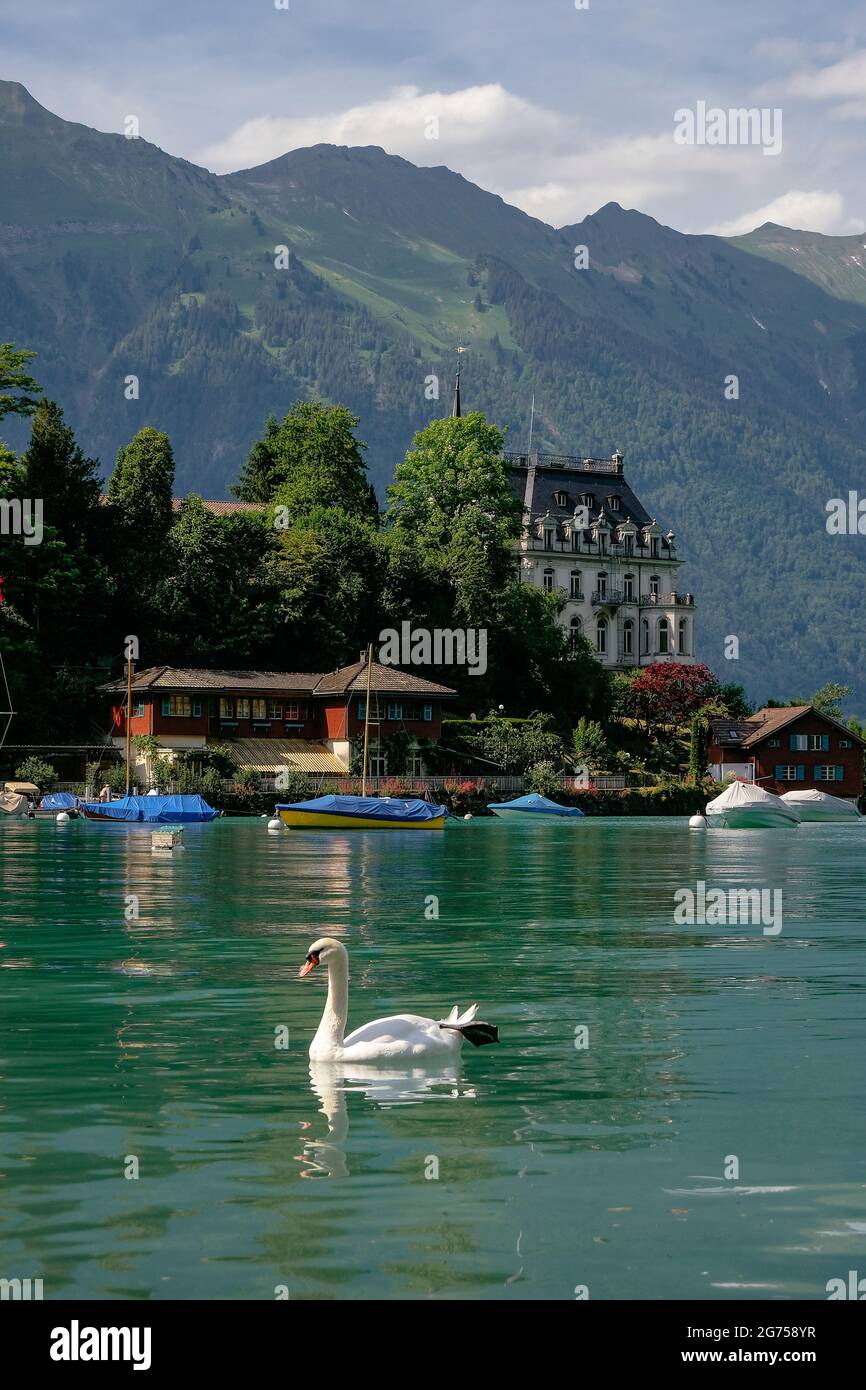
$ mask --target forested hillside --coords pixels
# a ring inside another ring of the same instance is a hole
[[[574,227],[550,229],[445,169],[419,169],[380,150],[320,147],[292,152],[260,168],[217,177],[140,141],[92,131],[52,116],[15,83],[0,83],[0,337],[38,352],[33,371],[107,475],[119,448],[146,424],[167,432],[173,444],[179,490],[226,497],[270,411],[282,416],[301,397],[342,403],[360,417],[370,473],[380,495],[417,429],[448,410],[455,344],[466,343],[464,389],[467,403],[507,430],[510,448],[523,447],[534,393],[536,446],[560,452],[625,455],[627,475],[651,512],[675,530],[688,565],[682,584],[698,593],[698,654],[718,670],[728,633],[740,638],[740,660],[727,669],[759,700],[772,691],[815,688],[831,675],[854,686],[866,708],[859,649],[866,611],[866,565],[862,537],[827,536],[825,502],[861,485],[866,472],[866,307],[853,239],[763,230],[737,242],[686,236],[612,203]],[[26,427],[5,421],[7,443],[23,448]],[[584,245],[589,266],[575,268],[575,251]]]

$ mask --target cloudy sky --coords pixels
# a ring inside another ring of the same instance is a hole
[[[137,115],[142,137],[219,172],[249,167],[296,147],[324,141],[352,145],[375,144],[422,165],[446,165],[555,226],[578,220],[611,199],[642,210],[683,231],[741,232],[768,220],[830,233],[862,232],[866,226],[866,5],[842,0],[437,0],[128,0],[31,0],[25,7],[0,0],[0,76],[22,82],[49,110],[104,130],[123,130],[126,116]],[[781,111],[781,152],[767,155],[760,144],[679,144],[674,139],[676,111],[697,111],[702,101],[710,111],[754,107]]]

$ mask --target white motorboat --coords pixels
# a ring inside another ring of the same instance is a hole
[[[782,795],[781,800],[796,809],[802,821],[854,821],[862,819],[855,802],[834,796],[816,789],[793,790]]]
[[[778,796],[750,783],[734,781],[725,791],[708,803],[706,810],[706,818],[710,828],[724,828],[728,829],[793,827],[799,825],[801,818],[798,810]]]

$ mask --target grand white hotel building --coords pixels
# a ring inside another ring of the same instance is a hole
[[[677,590],[678,558],[673,531],[664,532],[644,508],[625,480],[621,453],[606,460],[534,453],[506,455],[511,482],[523,506],[523,530],[518,546],[520,580],[565,596],[560,621],[571,632],[587,637],[603,665],[617,670],[663,661],[694,663],[694,596]]]

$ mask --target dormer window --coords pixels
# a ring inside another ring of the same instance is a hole
[[[569,501],[568,494],[564,491],[557,491],[555,494],[555,499],[557,506],[564,508],[568,506]]]
[[[614,511],[617,511],[621,509],[621,500],[618,495],[614,495],[607,498],[607,503],[610,509]]]
[[[623,549],[625,555],[630,556],[633,554],[633,536],[630,534],[626,534],[623,538]]]
[[[596,503],[594,494],[588,493],[583,495],[582,500],[582,504],[594,511]]]

